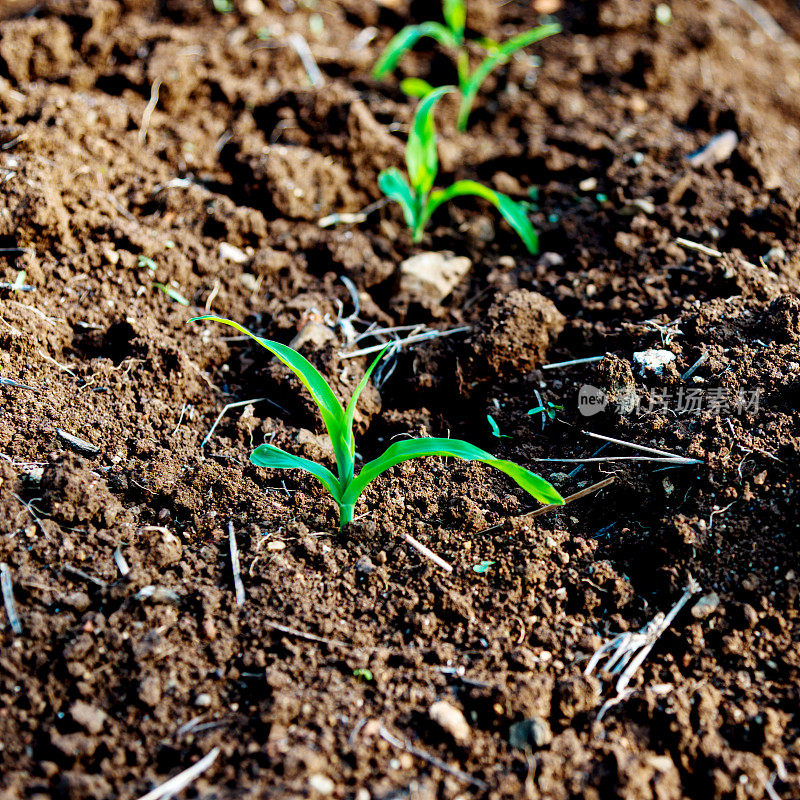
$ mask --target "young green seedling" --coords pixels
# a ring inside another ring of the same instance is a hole
[[[441,87],[429,93],[420,103],[415,115],[406,148],[407,181],[397,168],[390,168],[380,173],[378,183],[384,194],[401,205],[406,223],[411,230],[415,242],[421,241],[426,226],[435,210],[444,203],[458,196],[476,196],[489,200],[521,238],[531,253],[538,252],[538,237],[528,218],[524,207],[507,196],[471,180],[459,180],[446,189],[432,190],[438,171],[437,139],[433,115],[436,103],[448,92],[453,91],[453,87]]]
[[[300,469],[309,473],[323,485],[338,505],[341,527],[352,521],[356,502],[369,483],[391,467],[410,459],[429,456],[453,457],[484,463],[503,472],[535,498],[545,504],[563,504],[563,498],[546,480],[524,468],[506,460],[498,459],[482,449],[461,440],[440,438],[428,438],[395,442],[379,457],[363,465],[359,473],[355,476],[355,448],[353,432],[353,419],[358,399],[383,353],[370,365],[344,409],[324,378],[306,358],[289,346],[259,337],[237,323],[224,318],[211,315],[194,319],[221,322],[252,338],[291,370],[309,391],[320,412],[334,452],[337,474],[324,466],[305,458],[288,453],[270,444],[262,444],[251,455],[251,464],[272,469]]]
[[[506,63],[520,49],[560,32],[562,27],[556,23],[549,23],[524,32],[502,43],[484,39],[479,41],[487,51],[487,55],[474,71],[470,72],[469,53],[465,39],[466,5],[464,0],[443,0],[443,16],[446,24],[432,21],[405,27],[392,38],[373,68],[373,76],[379,80],[391,73],[402,58],[423,37],[430,37],[454,54],[461,100],[458,118],[458,130],[466,130],[474,101],[483,83],[495,68]],[[401,88],[408,94],[419,97],[425,97],[433,88],[426,81],[416,78],[410,78],[401,82]]]

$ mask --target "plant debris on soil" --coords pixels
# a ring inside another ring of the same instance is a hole
[[[384,83],[369,77],[374,60],[397,29],[433,17],[429,4],[399,0],[237,0],[215,4],[198,0],[14,0],[0,10],[0,574],[0,798],[138,799],[167,781],[197,797],[492,798],[707,800],[800,797],[800,457],[800,12],[792,2],[765,3],[779,34],[739,0],[640,1],[470,0],[469,37],[507,38],[553,15],[565,28],[488,79],[465,134],[455,132],[457,98],[444,98],[437,113],[442,184],[472,178],[527,204],[542,247],[536,257],[482,200],[464,200],[437,211],[421,245],[414,245],[396,206],[379,203],[378,173],[401,163],[414,105],[398,88],[404,76],[452,83],[448,57],[423,40]],[[538,471],[567,497],[613,476],[603,487],[545,513],[499,472],[450,458],[406,462],[372,483],[341,534],[335,504],[309,475],[251,467],[248,453],[265,441],[319,462],[331,459],[320,420],[291,373],[239,337],[187,320],[210,311],[300,349],[347,400],[373,356],[347,354],[424,332],[447,332],[399,349],[362,397],[356,420],[361,464],[399,437],[453,435]],[[615,653],[634,669],[623,684],[612,662]]]

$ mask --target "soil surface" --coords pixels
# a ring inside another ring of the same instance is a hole
[[[47,0],[4,4],[0,44],[0,560],[19,620],[0,609],[0,798],[134,799],[210,754],[217,757],[186,791],[188,797],[493,798],[706,800],[800,797],[800,458],[800,44],[800,14],[792,3],[768,3],[785,34],[762,25],[731,0],[671,0],[671,20],[650,0],[470,2],[471,35],[505,39],[553,12],[565,29],[498,71],[486,84],[466,135],[455,132],[455,98],[439,107],[441,185],[472,177],[529,203],[542,251],[533,257],[488,205],[463,199],[437,213],[422,245],[413,245],[397,206],[383,205],[356,224],[320,227],[323,216],[355,213],[379,199],[378,172],[401,163],[413,105],[397,88],[403,75],[453,81],[446,56],[424,41],[387,82],[374,82],[368,70],[392,33],[439,5],[395,0],[235,1],[227,14],[197,0]],[[464,330],[401,351],[358,406],[358,457],[373,458],[395,437],[458,436],[538,470],[568,496],[613,475],[611,485],[533,518],[534,502],[498,472],[469,463],[428,459],[405,463],[373,482],[344,533],[337,530],[335,505],[309,475],[253,468],[248,453],[264,440],[322,462],[331,457],[316,410],[291,374],[226,328],[188,321],[208,309],[302,349],[346,400],[368,363],[345,354],[382,341],[366,329],[408,326]],[[596,648],[620,633],[638,631],[685,600],[619,696],[605,662],[583,675]],[[401,281],[401,262],[427,250],[467,257],[447,295],[421,296]],[[561,463],[543,460],[652,455],[588,437],[587,431],[678,455],[693,463],[626,460]],[[313,87],[291,36],[304,37],[322,73]],[[238,544],[245,603],[236,605],[229,530]],[[448,573],[408,545],[412,535],[453,566]],[[547,370],[542,365],[594,357],[600,359]]]

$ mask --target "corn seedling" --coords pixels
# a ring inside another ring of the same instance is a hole
[[[488,200],[499,212],[520,237],[532,254],[538,251],[538,237],[528,218],[524,207],[507,196],[471,180],[460,180],[445,189],[432,190],[439,168],[438,159],[437,140],[433,114],[436,104],[446,93],[453,91],[453,87],[441,87],[429,93],[419,104],[407,142],[406,153],[407,180],[397,168],[390,168],[380,173],[378,183],[384,194],[401,205],[406,223],[412,232],[414,241],[419,242],[432,215],[443,203],[460,196],[476,196]]]
[[[556,411],[560,410],[564,411],[564,406],[555,404],[548,401],[544,405],[540,405],[528,411],[527,414],[530,415],[540,414],[552,421],[554,421],[556,417]]]
[[[391,73],[405,54],[423,37],[432,38],[454,55],[461,98],[458,120],[458,129],[465,132],[475,99],[481,87],[490,74],[499,66],[505,64],[518,51],[545,38],[560,32],[562,27],[556,23],[549,23],[524,32],[502,43],[486,39],[477,40],[486,50],[486,56],[474,70],[470,71],[468,43],[465,37],[466,15],[466,3],[462,0],[443,0],[443,15],[445,24],[433,21],[405,27],[392,38],[373,68],[373,76],[380,80]],[[401,87],[407,94],[418,97],[425,97],[432,89],[430,84],[418,78],[409,78],[401,82]]]
[[[370,365],[344,409],[324,378],[306,358],[289,346],[257,336],[236,322],[207,314],[194,320],[221,322],[248,336],[271,353],[294,373],[310,393],[319,410],[333,449],[337,470],[336,474],[323,465],[284,451],[270,444],[262,444],[250,456],[254,465],[272,469],[301,469],[315,477],[331,495],[338,506],[341,527],[352,521],[356,502],[369,483],[391,467],[413,458],[433,456],[452,457],[481,462],[497,469],[507,475],[536,499],[545,504],[563,504],[563,498],[546,480],[528,470],[509,461],[496,458],[489,453],[465,441],[443,438],[428,438],[395,442],[380,456],[364,465],[356,477],[355,472],[355,449],[353,422],[357,402],[383,352]]]

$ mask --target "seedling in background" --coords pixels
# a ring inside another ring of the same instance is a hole
[[[355,475],[355,450],[353,422],[357,401],[384,352],[370,365],[344,409],[324,378],[307,359],[289,346],[259,337],[237,323],[220,317],[210,315],[194,318],[198,320],[221,322],[252,338],[291,370],[309,391],[320,412],[335,455],[337,473],[308,459],[288,453],[270,444],[262,444],[251,455],[251,464],[272,469],[302,469],[318,479],[338,504],[341,527],[353,520],[355,504],[363,491],[375,478],[393,466],[413,458],[430,456],[453,457],[484,463],[503,472],[535,498],[545,504],[563,504],[563,498],[546,480],[524,468],[506,460],[496,458],[484,450],[461,440],[445,438],[428,438],[395,442],[379,457],[363,465],[359,473]]]
[[[503,217],[521,238],[531,253],[538,252],[538,237],[528,218],[524,207],[507,196],[471,180],[459,180],[446,189],[432,190],[439,168],[438,160],[437,139],[433,115],[436,103],[448,92],[453,91],[453,87],[441,87],[434,90],[421,101],[415,115],[406,148],[407,180],[397,168],[390,168],[380,173],[378,183],[384,194],[401,205],[406,223],[412,232],[414,241],[419,242],[432,215],[443,203],[460,196],[477,196],[485,199],[495,206]]]
[[[541,405],[528,411],[527,414],[530,415],[540,414],[552,421],[554,421],[556,417],[556,411],[560,410],[564,410],[564,406],[554,404],[548,401],[545,405]]]
[[[487,77],[499,66],[505,64],[518,51],[545,38],[560,32],[562,27],[556,23],[550,23],[524,32],[502,43],[486,39],[476,40],[488,53],[474,71],[470,72],[468,44],[465,38],[466,6],[464,0],[443,0],[443,16],[446,24],[432,21],[405,27],[392,38],[373,68],[373,76],[380,80],[391,73],[405,54],[423,37],[433,38],[453,55],[457,71],[461,100],[458,118],[458,129],[465,132],[475,99]],[[425,97],[433,88],[429,83],[418,78],[409,78],[401,82],[401,87],[407,94],[418,97]]]
[[[506,438],[510,439],[513,438],[511,435],[501,434],[498,424],[490,414],[487,414],[487,420],[490,426],[493,435],[498,438]]]

